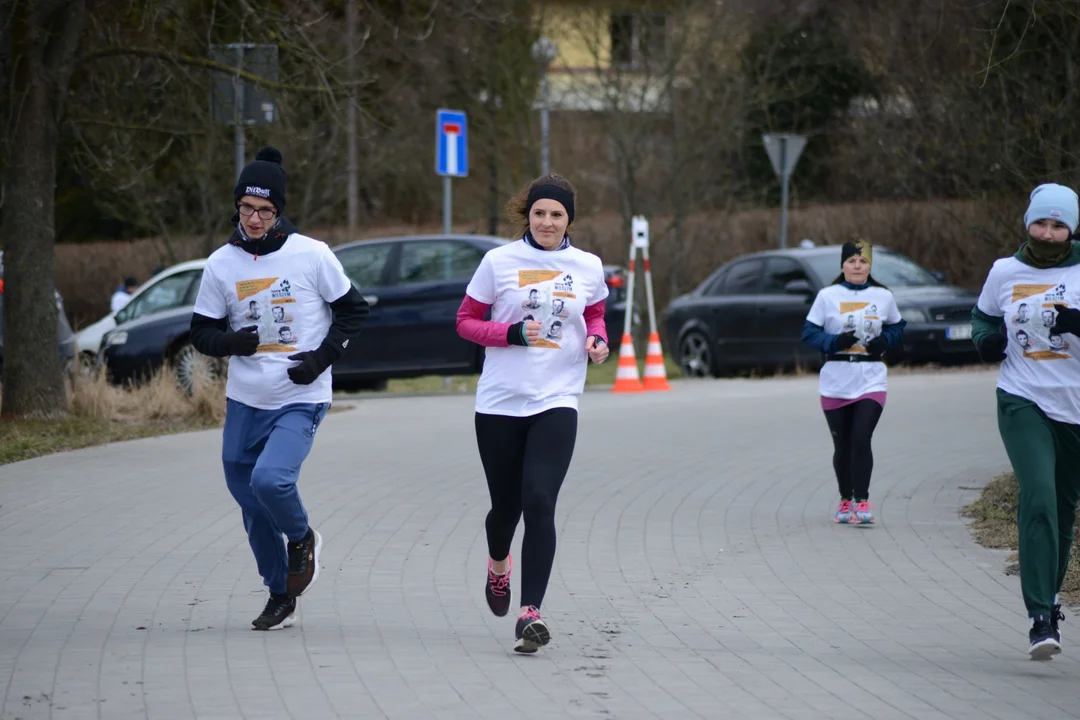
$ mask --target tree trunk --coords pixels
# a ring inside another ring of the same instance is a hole
[[[74,60],[86,20],[87,0],[41,0],[13,4],[8,27],[13,73],[8,79],[14,104],[7,158],[6,195],[1,232],[5,245],[3,400],[0,414],[6,417],[56,418],[67,414],[67,404],[57,337],[58,308],[55,299],[54,254],[55,237],[54,200],[60,119]]]

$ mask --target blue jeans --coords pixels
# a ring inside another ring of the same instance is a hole
[[[285,594],[287,577],[287,554],[284,536],[290,541],[300,541],[308,531],[308,517],[296,487],[301,465],[311,449],[316,431],[328,408],[327,404],[300,403],[273,410],[260,410],[229,399],[223,435],[222,459],[228,489],[241,508],[244,525],[259,572],[271,593]]]

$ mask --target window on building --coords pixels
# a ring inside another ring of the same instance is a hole
[[[663,61],[667,51],[667,35],[668,15],[653,13],[638,14],[615,13],[611,19],[611,63],[613,67],[638,70]]]

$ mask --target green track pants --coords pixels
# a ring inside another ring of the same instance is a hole
[[[1069,559],[1080,489],[1080,426],[1052,420],[1033,402],[998,389],[998,427],[1020,488],[1018,520],[1020,573],[1023,598],[1030,618],[1038,615],[1049,616],[1055,597],[1063,582]]]

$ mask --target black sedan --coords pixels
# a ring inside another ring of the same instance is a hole
[[[390,378],[479,373],[482,364],[484,349],[457,336],[456,315],[468,283],[485,252],[508,242],[502,238],[472,235],[439,235],[372,239],[332,248],[356,288],[365,296],[371,308],[360,342],[350,344],[345,356],[333,365],[334,386],[344,390],[382,388]],[[107,334],[102,343],[101,358],[114,382],[121,383],[147,376],[170,360],[183,386],[190,389],[195,375],[224,373],[224,365],[198,354],[188,341],[188,328],[201,277],[201,270],[184,286],[174,288],[175,296],[160,304],[161,310],[121,324]],[[619,291],[624,274],[617,266],[604,267],[611,291],[606,317],[613,345],[617,345],[627,304]]]
[[[809,308],[819,290],[834,280],[840,272],[840,245],[763,252],[739,257],[716,270],[694,290],[671,301],[663,321],[667,345],[674,349],[685,376],[719,376],[741,370],[759,368],[821,367],[821,355],[801,342],[801,334]],[[906,325],[902,347],[891,350],[886,359],[890,362],[973,362],[978,360],[971,338],[970,316],[978,295],[945,283],[941,275],[925,269],[906,256],[879,246],[874,249],[872,275],[892,291]]]

